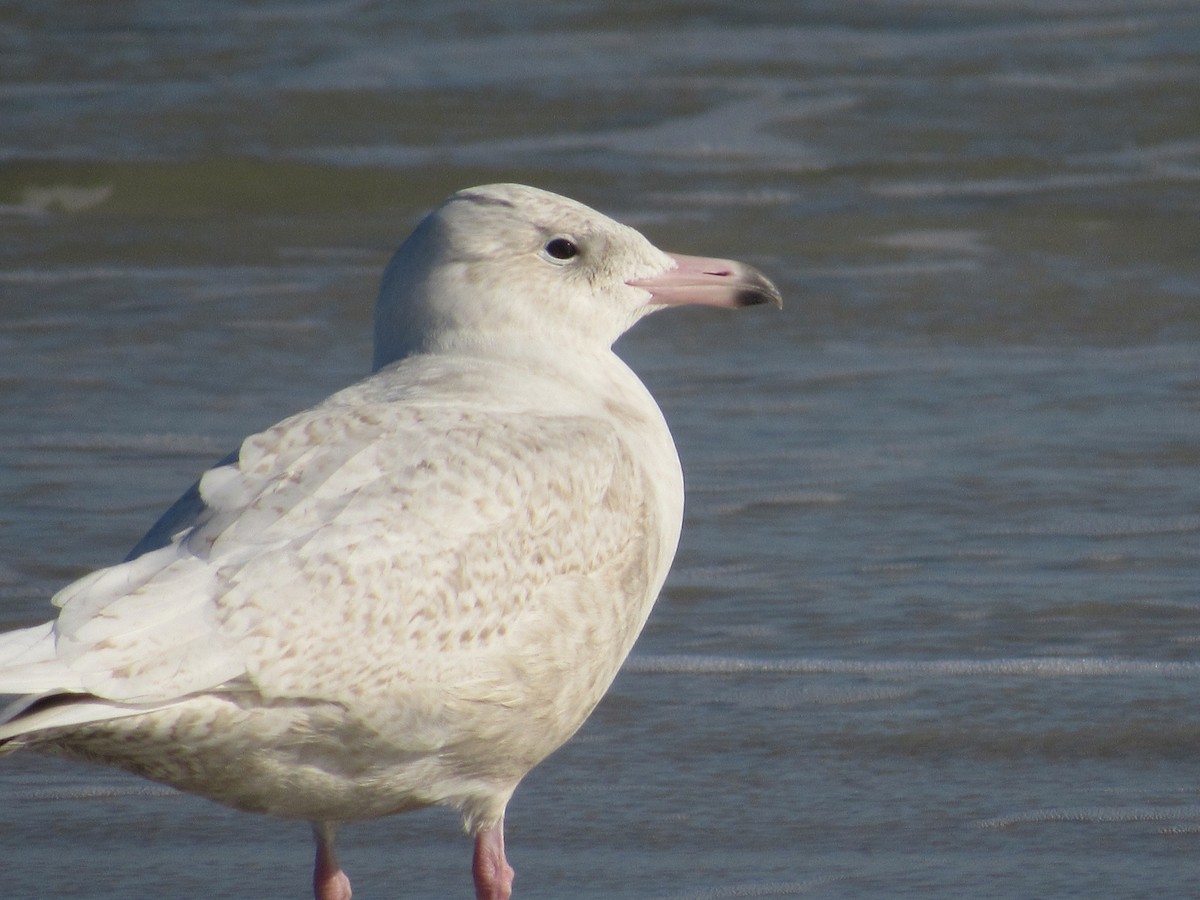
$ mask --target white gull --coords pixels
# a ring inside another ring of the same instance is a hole
[[[683,484],[679,461],[663,416],[645,387],[611,350],[612,343],[644,314],[669,305],[696,303],[732,307],[779,301],[779,293],[759,271],[737,262],[664,254],[635,231],[567,198],[521,185],[491,185],[458,192],[425,219],[397,252],[384,274],[375,319],[375,375],[247,439],[168,510],[124,562],[82,578],[57,593],[58,619],[41,626],[0,635],[0,693],[22,695],[0,715],[0,753],[22,747],[112,765],[246,811],[310,821],[316,840],[314,888],[318,900],[349,899],[350,886],[333,853],[337,825],[441,804],[458,809],[475,843],[473,874],[478,899],[509,898],[513,874],[504,854],[502,818],[521,778],[577,730],[607,690],[649,614],[676,550],[682,520]]]

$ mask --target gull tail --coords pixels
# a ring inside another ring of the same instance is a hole
[[[0,695],[17,695],[15,700],[0,712],[0,754],[12,751],[31,742],[22,739],[46,730],[129,716],[165,705],[125,704],[103,700],[86,692],[77,674],[57,656],[54,623],[49,622],[38,626],[0,634]]]

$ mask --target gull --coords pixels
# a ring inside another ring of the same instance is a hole
[[[732,308],[782,301],[767,277],[742,262],[666,254],[637,232],[575,201],[528,186],[501,183],[459,191],[426,217],[396,252],[384,273],[376,309],[373,375],[246,439],[171,506],[123,561],[72,583],[55,594],[56,620],[0,636],[0,693],[18,695],[0,716],[0,754],[22,748],[114,766],[236,809],[311,822],[316,846],[313,886],[317,900],[349,900],[350,884],[334,853],[339,825],[439,805],[456,808],[474,841],[473,876],[477,900],[508,900],[514,875],[504,849],[504,810],[521,779],[577,730],[602,698],[636,639],[666,578],[680,536],[684,492],[680,461],[662,413],[644,385],[611,350],[615,340],[645,314],[690,303]]]

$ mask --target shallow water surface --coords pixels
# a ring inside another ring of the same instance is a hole
[[[598,206],[675,251],[745,258],[773,275],[786,296],[785,311],[683,311],[646,320],[618,346],[664,406],[685,465],[689,510],[675,569],[642,639],[611,693],[573,741],[530,775],[509,806],[509,849],[520,898],[924,897],[1140,897],[1190,894],[1200,845],[1200,478],[1200,137],[1200,12],[1189,2],[639,3],[335,3],[159,3],[132,6],[61,2],[0,9],[0,600],[0,626],[35,624],[58,586],[122,556],[165,505],[243,436],[363,375],[369,367],[370,307],[382,265],[421,214],[453,189],[496,180],[528,181]],[[7,897],[304,896],[310,879],[308,826],[254,819],[117,774],[21,754],[0,763],[0,862]],[[470,848],[451,813],[435,811],[345,828],[341,851],[359,897],[468,896]]]

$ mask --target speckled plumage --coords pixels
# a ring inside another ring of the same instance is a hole
[[[653,398],[609,347],[642,314],[675,299],[684,266],[633,231],[565,198],[517,185],[461,191],[426,219],[391,262],[376,311],[376,374],[244,441],[238,452],[204,475],[121,564],[81,579],[53,598],[61,611],[55,624],[0,636],[0,692],[23,694],[0,721],[2,748],[28,747],[117,766],[245,810],[314,821],[318,838],[318,896],[349,896],[349,885],[332,860],[331,825],[440,803],[458,808],[475,835],[500,828],[506,804],[520,779],[578,728],[609,686],[650,611],[677,546],[684,490],[673,442]],[[764,278],[740,266],[703,301],[731,306],[778,297]],[[548,254],[548,241],[565,235],[579,252],[565,261]],[[481,885],[477,855],[477,896],[507,897],[508,885]],[[330,864],[340,882],[323,890]]]

